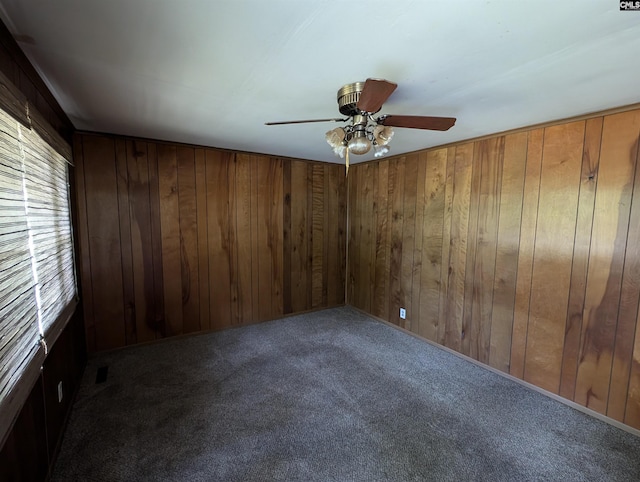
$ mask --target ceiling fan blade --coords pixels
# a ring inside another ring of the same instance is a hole
[[[381,79],[367,79],[358,101],[357,107],[360,111],[372,113],[378,112],[384,103],[397,87],[397,84]]]
[[[297,124],[306,123],[329,122],[344,122],[350,119],[347,118],[332,118],[328,119],[304,120],[289,121],[271,122],[266,122],[265,125],[274,125]]]
[[[448,117],[411,116],[401,115],[388,115],[382,116],[377,120],[378,124],[387,126],[398,127],[445,131],[449,129],[456,123],[456,118]]]

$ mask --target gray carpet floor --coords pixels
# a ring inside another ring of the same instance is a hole
[[[214,333],[164,341],[97,356],[89,361],[52,476],[53,481],[138,481],[142,480],[229,481],[369,481],[472,480],[503,481],[526,480],[640,480],[640,439],[373,319],[347,306]],[[96,371],[108,365],[108,378],[96,385]]]

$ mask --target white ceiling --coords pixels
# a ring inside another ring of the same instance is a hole
[[[336,92],[342,85],[371,77],[384,78],[400,85],[380,112],[387,114],[457,116],[458,122],[448,133],[398,128],[391,145],[393,155],[515,128],[640,102],[640,12],[620,12],[617,0],[486,0],[303,1],[285,0],[0,0],[0,16],[78,129],[122,134],[308,159],[338,162],[323,137],[336,123],[268,126],[263,122],[338,117]],[[369,160],[372,154],[351,160]]]

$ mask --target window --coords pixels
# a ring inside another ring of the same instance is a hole
[[[45,342],[59,322],[65,323],[64,315],[75,305],[76,292],[69,196],[67,160],[46,142],[35,130],[28,127],[0,109],[0,411],[3,415],[0,424],[0,441],[4,436],[25,399],[20,392],[31,388],[46,354],[47,346]]]

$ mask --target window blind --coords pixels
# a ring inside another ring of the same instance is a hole
[[[4,438],[39,372],[46,353],[45,338],[59,320],[62,327],[63,318],[71,313],[75,304],[76,290],[71,222],[69,203],[68,167],[66,159],[34,130],[16,120],[13,116],[0,109],[0,414],[0,442]]]
[[[51,147],[33,130],[21,129],[24,158],[24,172],[27,216],[31,238],[35,268],[37,278],[36,289],[39,300],[39,311],[42,335],[46,334],[59,315],[74,297],[76,292],[68,192],[67,161]]]
[[[28,363],[39,349],[40,333],[37,320],[37,308],[33,278],[28,225],[24,196],[24,178],[22,170],[19,142],[18,122],[0,110],[0,401],[7,399],[11,391],[26,369]]]

